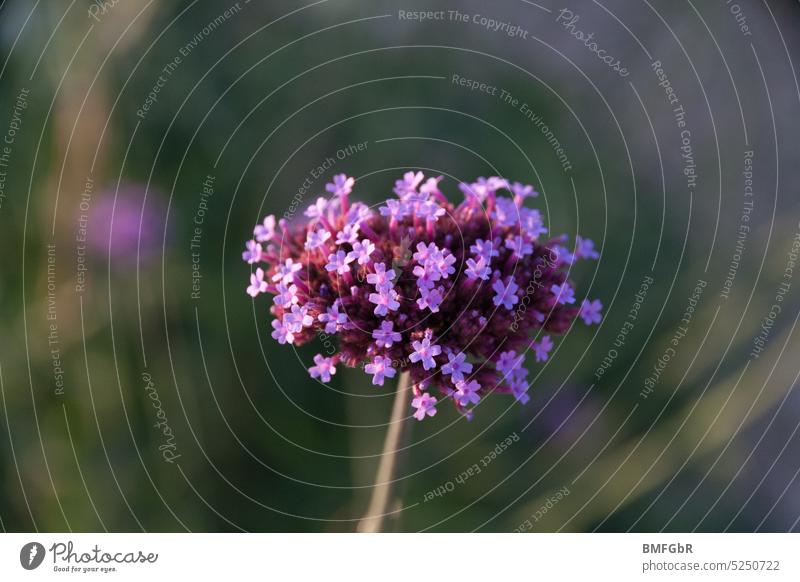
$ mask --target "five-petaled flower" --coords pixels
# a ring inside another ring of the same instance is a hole
[[[544,335],[539,342],[534,342],[531,346],[535,354],[535,358],[537,362],[545,361],[549,358],[549,353],[552,349],[554,345],[551,340],[550,336]]]
[[[574,255],[576,258],[589,259],[599,259],[599,253],[594,248],[594,243],[592,240],[583,238],[578,234],[575,238],[575,250]]]
[[[273,275],[272,280],[274,282],[280,282],[284,284],[291,284],[294,280],[295,273],[302,269],[302,263],[294,263],[293,259],[289,258],[282,264],[278,265],[278,271]]]
[[[323,216],[328,205],[328,200],[323,197],[319,197],[316,202],[309,207],[304,213],[304,215],[310,218],[318,218]]]
[[[338,232],[335,241],[337,245],[352,244],[358,240],[359,230],[359,223],[355,223],[345,224],[340,232]]]
[[[521,182],[515,182],[511,185],[510,189],[513,194],[518,205],[521,205],[524,200],[529,197],[537,197],[539,193],[534,190],[533,186],[520,183]]]
[[[291,312],[284,314],[284,322],[289,325],[292,332],[296,333],[300,333],[303,328],[310,327],[314,324],[314,319],[312,315],[310,315],[308,306],[292,305]]]
[[[328,382],[331,380],[331,376],[336,373],[335,359],[331,357],[325,357],[320,354],[314,355],[314,361],[316,365],[309,368],[310,375],[314,378],[318,378],[323,382]]]
[[[325,247],[325,243],[332,237],[329,231],[323,228],[309,232],[305,244],[305,250],[312,250]]]
[[[251,284],[247,287],[247,292],[251,297],[255,297],[261,293],[267,292],[268,284],[264,279],[264,272],[262,268],[257,268],[255,272],[251,274]]]
[[[401,341],[401,334],[393,330],[394,325],[393,321],[385,320],[380,323],[380,328],[376,329],[372,332],[372,336],[376,341],[377,345],[384,348],[391,348],[394,343]]]
[[[342,173],[333,176],[333,182],[326,185],[326,191],[335,196],[345,196],[351,193],[356,179],[349,177]]]
[[[255,239],[258,243],[268,242],[274,238],[276,226],[276,219],[274,215],[270,215],[265,217],[262,224],[256,225],[253,232]]]
[[[429,370],[437,366],[434,357],[440,354],[442,350],[440,346],[433,344],[432,346],[430,337],[426,337],[419,341],[414,341],[412,344],[414,351],[410,354],[409,358],[412,363],[421,361],[425,370]]]
[[[470,258],[466,262],[468,268],[465,270],[465,274],[471,279],[478,279],[485,280],[490,279],[491,269],[485,256],[479,256],[477,260]]]
[[[603,319],[600,312],[602,309],[602,304],[600,300],[594,300],[590,302],[586,299],[584,299],[581,305],[580,316],[588,326],[594,323],[598,323]]]
[[[570,285],[566,282],[561,285],[554,284],[551,289],[556,298],[557,304],[571,304],[575,302],[574,291]]]
[[[390,310],[395,312],[400,306],[398,293],[393,288],[383,288],[377,293],[371,293],[368,298],[370,302],[376,305],[374,309],[374,315],[386,316]]]
[[[395,220],[400,220],[409,214],[408,204],[400,200],[393,200],[391,199],[386,201],[386,205],[379,208],[379,211],[382,216],[387,216]]]
[[[491,261],[491,258],[499,255],[499,251],[495,249],[495,245],[493,241],[485,241],[479,238],[470,247],[470,252],[476,255],[483,257],[488,261]]]
[[[339,312],[340,302],[337,298],[330,307],[328,307],[326,312],[319,314],[317,318],[320,322],[325,324],[324,332],[328,334],[337,333],[347,321],[347,314]]]
[[[480,384],[474,380],[463,380],[463,379],[456,382],[456,389],[454,393],[454,398],[459,405],[463,407],[469,404],[475,404],[479,402],[480,398],[478,391],[480,388]]]
[[[289,309],[293,305],[299,302],[299,299],[297,295],[297,286],[293,284],[287,285],[283,283],[277,284],[277,293],[273,300],[275,304],[284,309]]]
[[[516,303],[518,303],[519,299],[515,294],[519,287],[512,278],[509,278],[507,283],[505,284],[499,279],[493,283],[492,288],[496,293],[493,299],[494,306],[503,306],[510,311]]]
[[[510,249],[519,257],[523,257],[533,253],[533,246],[523,235],[517,235],[511,238],[505,240],[505,246]]]
[[[413,416],[418,420],[423,420],[427,414],[427,416],[434,416],[437,412],[435,407],[438,401],[436,397],[430,395],[430,394],[426,392],[416,397],[412,401],[412,407],[417,409]]]
[[[460,382],[464,379],[464,374],[468,374],[473,370],[473,365],[466,361],[466,356],[463,352],[456,354],[450,353],[448,355],[448,362],[443,365],[441,371],[443,375],[451,375],[451,379],[454,384]]]
[[[246,244],[246,250],[242,254],[242,259],[251,264],[257,263],[262,260],[263,256],[263,252],[261,244],[253,240],[249,240]]]
[[[349,263],[353,262],[353,257],[348,255],[345,251],[340,250],[335,253],[330,254],[328,257],[328,262],[325,268],[329,271],[336,271],[338,274],[343,275],[350,272]]]
[[[375,251],[375,245],[368,239],[364,239],[360,242],[356,242],[352,244],[353,249],[348,255],[352,260],[356,260],[360,266],[368,263],[370,259],[370,255]]]
[[[421,172],[416,172],[410,171],[405,173],[403,179],[396,181],[394,191],[401,199],[410,195],[417,195],[417,188],[424,178],[424,174]]]
[[[386,288],[387,286],[391,286],[391,282],[395,277],[395,272],[391,269],[387,271],[384,263],[376,263],[374,266],[374,273],[367,274],[367,282],[375,286],[378,290]]]
[[[370,363],[365,366],[365,373],[373,375],[372,383],[375,385],[384,385],[384,377],[393,378],[396,374],[396,369],[391,366],[392,361],[388,358],[378,355]]]
[[[271,323],[274,330],[271,335],[275,339],[281,344],[294,343],[294,335],[287,324],[282,320],[275,319]]]

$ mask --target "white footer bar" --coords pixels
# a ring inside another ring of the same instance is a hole
[[[201,581],[223,576],[225,580],[381,581],[446,580],[485,582],[546,579],[641,580],[722,580],[726,581],[773,580],[800,580],[800,535],[791,534],[374,534],[6,534],[0,535],[0,580],[165,580],[199,574]]]

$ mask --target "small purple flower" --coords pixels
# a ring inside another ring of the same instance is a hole
[[[438,205],[435,201],[427,200],[419,205],[417,212],[418,215],[428,221],[436,222],[441,216],[445,215],[446,210]]]
[[[390,310],[395,311],[400,307],[400,303],[396,300],[400,298],[395,290],[391,288],[386,288],[380,289],[378,293],[371,293],[368,298],[368,301],[376,305],[374,312],[377,315],[382,316],[386,316]]]
[[[266,293],[269,284],[264,279],[264,270],[258,267],[255,272],[251,274],[251,285],[247,288],[247,292],[251,297],[255,297],[261,293]]]
[[[527,394],[529,388],[529,384],[526,379],[528,371],[523,368],[519,368],[514,373],[508,383],[511,389],[513,395],[517,401],[524,405],[531,399]]]
[[[276,223],[276,217],[273,215],[269,215],[264,218],[263,223],[256,226],[253,233],[256,241],[260,243],[267,242],[273,239],[275,235]]]
[[[297,287],[293,284],[288,285],[280,282],[277,286],[278,292],[273,299],[274,303],[284,309],[288,309],[299,301],[297,294]]]
[[[426,337],[421,341],[416,341],[412,342],[412,346],[415,350],[410,354],[409,358],[412,364],[422,360],[423,368],[427,370],[434,368],[436,364],[434,357],[442,353],[441,347],[435,344],[431,345],[431,339]]]
[[[453,397],[460,406],[466,406],[471,403],[475,404],[479,402],[480,398],[478,391],[480,388],[480,384],[474,380],[464,380],[462,379],[455,383],[456,390],[453,394]]]
[[[314,361],[316,365],[309,368],[309,372],[312,378],[319,378],[324,383],[331,381],[331,376],[335,374],[336,370],[334,358],[330,357],[325,357],[320,354],[314,355]]]
[[[335,253],[330,254],[328,257],[328,262],[325,267],[326,270],[330,272],[336,271],[340,276],[350,272],[349,262],[350,264],[353,260],[345,251],[340,250]]]
[[[531,398],[528,394],[528,389],[530,386],[524,378],[514,378],[511,383],[511,392],[520,404],[527,404]]]
[[[454,264],[456,261],[456,257],[445,248],[442,253],[442,257],[434,262],[434,265],[440,275],[445,279],[455,272]]]
[[[271,322],[271,323],[274,330],[271,335],[275,339],[282,345],[288,343],[292,344],[294,341],[294,335],[286,324],[282,320],[276,319]]]
[[[547,361],[550,352],[554,346],[549,335],[544,335],[539,342],[532,343],[531,346],[535,354],[535,358],[537,362]]]
[[[319,230],[309,232],[304,246],[306,250],[314,250],[318,248],[324,248],[325,244],[331,237],[330,232],[324,228],[317,229]]]
[[[387,320],[381,322],[380,328],[373,331],[371,336],[376,340],[377,346],[385,348],[391,348],[394,343],[401,341],[401,334],[393,330],[394,322]]]
[[[302,269],[302,263],[295,263],[290,257],[283,264],[278,265],[278,272],[272,276],[272,282],[280,282],[286,284],[291,284],[294,280],[294,274]]]
[[[513,193],[517,202],[521,205],[524,200],[529,197],[533,198],[538,196],[538,192],[534,190],[533,186],[520,183],[521,182],[514,182],[510,187],[511,192]]]
[[[534,209],[523,208],[520,210],[521,220],[521,228],[531,239],[536,240],[540,235],[548,232],[548,229],[543,226],[543,222],[539,211]]]
[[[510,188],[509,184],[507,180],[496,176],[492,176],[487,179],[483,182],[490,193],[497,193],[495,192],[501,189],[505,189],[507,190]],[[479,182],[483,181],[483,178],[478,177]]]
[[[498,225],[510,227],[520,223],[520,211],[517,205],[512,199],[504,197],[498,197],[495,202],[495,207],[492,213],[492,217]]]
[[[433,177],[427,179],[425,183],[420,186],[419,189],[420,193],[424,194],[431,195],[438,197],[443,196],[438,186],[442,180],[444,176],[440,176],[435,178]]]
[[[440,249],[433,243],[426,244],[421,242],[416,246],[417,250],[413,255],[413,259],[423,266],[428,260],[435,259],[436,257],[442,255]]]
[[[329,203],[327,199],[323,197],[319,197],[315,203],[309,206],[307,210],[304,213],[304,215],[310,218],[315,219],[323,217]]]
[[[496,293],[493,299],[494,305],[498,306],[503,305],[506,309],[511,310],[515,304],[520,300],[515,294],[519,287],[514,281],[512,277],[509,277],[506,285],[501,280],[497,280],[493,283],[492,288]]]
[[[304,328],[313,326],[314,318],[309,314],[309,310],[307,306],[301,306],[296,304],[291,306],[291,312],[284,315],[284,324],[288,326],[291,331],[295,333],[300,333]]]
[[[453,265],[456,260],[455,256],[446,249],[440,249],[433,243],[426,245],[420,242],[417,246],[417,251],[413,255],[414,260],[419,263],[413,270],[413,274],[417,277],[419,289],[430,289],[434,286],[433,284],[443,278],[448,278],[450,274],[455,272]]]
[[[470,251],[475,255],[485,257],[488,263],[492,257],[498,256],[499,252],[495,248],[493,241],[485,241],[481,239],[477,239],[474,244],[470,247]]]
[[[384,385],[384,377],[393,378],[396,374],[396,369],[391,366],[391,359],[379,355],[374,358],[371,363],[365,366],[365,373],[373,375],[372,383],[375,385]]]
[[[464,374],[468,374],[473,370],[473,365],[466,361],[466,355],[462,352],[457,354],[449,353],[448,356],[448,362],[443,365],[441,371],[443,375],[451,375],[451,382],[456,383],[461,382],[464,378]]]
[[[491,177],[489,178],[479,177],[476,182],[469,184],[463,183],[459,184],[459,187],[465,195],[466,198],[475,197],[479,202],[483,202],[490,196],[494,196],[497,190],[509,187],[507,181],[498,177]]]
[[[336,242],[337,245],[348,244],[354,244],[358,239],[359,230],[360,226],[358,222],[351,224],[347,224],[337,233]]]
[[[575,303],[574,291],[570,285],[566,282],[561,285],[554,284],[551,288],[552,293],[556,296],[556,300],[558,304],[571,304]]]
[[[362,242],[357,242],[353,244],[353,250],[347,255],[353,260],[357,260],[359,265],[363,265],[369,262],[370,256],[375,251],[375,245],[368,239],[363,239]]]
[[[511,376],[513,372],[522,366],[523,358],[522,356],[517,356],[517,352],[510,350],[501,353],[495,365],[496,370],[503,376]]]
[[[374,266],[375,272],[367,275],[367,282],[375,286],[378,291],[392,285],[392,281],[395,277],[395,273],[391,268],[388,272],[384,263],[376,263]]]
[[[588,259],[599,259],[599,253],[594,248],[594,242],[589,239],[585,239],[578,235],[576,235],[575,240],[576,245],[574,254],[575,258]]]
[[[410,213],[407,204],[399,200],[390,199],[386,201],[386,205],[379,207],[379,211],[382,216],[387,216],[395,220],[401,220]]]
[[[368,206],[360,202],[353,203],[347,213],[347,218],[345,224],[352,225],[360,224],[364,220],[370,217],[372,213]]]
[[[320,313],[317,318],[321,323],[325,324],[324,333],[332,334],[338,332],[341,327],[342,326],[347,323],[347,314],[339,312],[340,300],[337,298],[325,313]]]
[[[432,289],[435,285],[436,281],[440,280],[441,276],[433,269],[427,269],[424,267],[419,265],[413,268],[413,273],[417,279],[417,286],[420,291],[424,291]]]
[[[412,400],[412,407],[417,409],[413,416],[418,420],[421,421],[427,416],[435,416],[437,411],[435,407],[437,403],[437,398],[432,396],[429,393],[425,392]]]
[[[569,251],[566,247],[560,245],[556,245],[551,247],[555,252],[558,257],[558,259],[562,261],[566,264],[573,264],[575,260],[575,255]]]
[[[346,196],[350,194],[356,180],[352,177],[348,177],[345,173],[333,175],[333,182],[326,184],[326,191],[337,196]]]
[[[249,240],[246,244],[246,250],[242,253],[242,257],[244,261],[248,262],[249,264],[253,264],[261,261],[263,254],[262,246],[254,240]]]
[[[405,173],[403,179],[396,181],[394,190],[395,194],[402,199],[410,194],[416,194],[417,188],[424,178],[424,174],[421,172],[415,172],[411,171]]]
[[[512,250],[517,257],[521,258],[528,255],[533,254],[533,248],[530,242],[528,242],[522,235],[516,235],[516,236],[506,239],[505,244],[506,248]]]
[[[581,305],[580,312],[580,316],[584,321],[586,325],[591,325],[594,323],[599,323],[602,318],[600,312],[602,309],[602,303],[598,300],[589,301],[585,298]]]
[[[421,285],[420,290],[421,297],[416,302],[420,309],[428,308],[431,312],[436,313],[439,311],[439,307],[444,299],[444,288],[441,286],[430,288],[422,286]]]
[[[491,269],[484,256],[479,256],[477,260],[471,259],[467,259],[466,263],[468,268],[464,271],[468,278],[473,279],[479,279],[486,280],[490,279]]]

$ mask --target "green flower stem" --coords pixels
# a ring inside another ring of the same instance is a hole
[[[381,532],[386,518],[391,513],[390,506],[392,502],[396,483],[394,482],[397,472],[402,448],[410,431],[410,423],[407,418],[408,404],[408,398],[410,390],[410,376],[408,372],[403,372],[398,378],[397,389],[387,432],[367,512],[359,523],[357,528],[359,532],[368,533]]]

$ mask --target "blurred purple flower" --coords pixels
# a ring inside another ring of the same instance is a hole
[[[99,192],[92,201],[88,219],[87,236],[87,245],[91,253],[99,259],[105,259],[111,253],[111,263],[120,266],[135,264],[138,258],[143,264],[160,255],[165,225],[165,210],[158,193],[152,190],[148,191],[145,205],[145,186],[138,184],[125,184],[117,188],[108,188]]]

